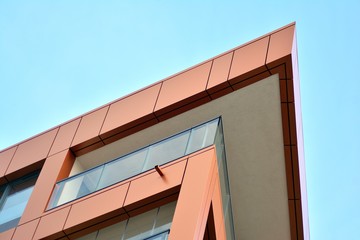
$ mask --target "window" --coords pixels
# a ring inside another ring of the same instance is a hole
[[[14,227],[16,227],[20,219],[25,208],[34,186],[38,175],[38,173],[34,173],[6,184],[0,186],[0,233]]]
[[[136,216],[132,217],[128,219],[91,233],[78,239],[79,240],[103,240],[107,239],[136,240],[164,240],[168,239],[168,237],[177,202],[175,201]]]

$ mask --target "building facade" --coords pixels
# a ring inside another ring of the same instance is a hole
[[[179,240],[206,239],[309,239],[305,170],[295,27],[293,23],[128,95],[8,148],[0,152],[0,240],[61,239],[101,240],[106,239],[166,239]]]

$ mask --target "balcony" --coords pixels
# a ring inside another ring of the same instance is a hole
[[[56,184],[49,203],[48,210],[72,201],[107,187],[152,169],[157,165],[161,165],[182,157],[207,147],[214,144],[220,120],[218,118],[192,128],[148,146],[131,153],[108,162],[58,182]]]

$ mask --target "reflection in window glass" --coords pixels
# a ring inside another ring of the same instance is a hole
[[[25,177],[21,179],[14,181],[0,187],[0,233],[11,228],[15,227],[18,223],[23,212],[25,208],[34,186],[38,175],[37,173]]]
[[[176,202],[173,202],[166,205],[160,207],[158,212],[156,222],[154,228],[154,232],[158,232],[157,233],[166,231],[166,230],[170,229],[170,228],[174,214],[175,208],[176,206]]]
[[[144,169],[145,170],[151,169],[152,168],[156,165],[160,165],[165,163],[169,161],[170,159],[173,160],[178,158],[184,156],[188,140],[190,133],[190,131],[186,131],[186,132],[176,135],[170,138],[160,142],[150,147],[146,165]]]
[[[167,231],[162,233],[161,233],[157,235],[144,239],[146,240],[167,240],[168,238],[167,239],[169,232]]]
[[[109,186],[113,184],[121,181],[132,176],[139,174],[142,170],[148,149],[146,148],[131,154],[127,155],[109,163],[105,165],[100,182],[98,188],[99,189]]]
[[[194,128],[191,130],[191,134],[187,148],[186,153],[187,154],[189,154],[198,150],[209,146],[213,144],[214,144],[214,139],[216,132],[219,120],[220,119],[216,119],[207,123]]]
[[[158,209],[154,209],[152,210],[147,212],[129,219],[125,232],[125,239],[131,240],[144,239],[151,236],[154,223],[156,221],[156,217]]]
[[[222,126],[222,121],[220,120],[215,139],[215,143],[218,163],[219,175],[221,190],[222,197],[223,211],[226,229],[226,235],[228,239],[235,239],[233,222],[230,192],[228,174],[226,161],[226,157],[224,139],[224,134]]]
[[[84,175],[83,180],[81,183],[79,190],[77,194],[77,198],[79,198],[88,194],[95,191],[97,188],[98,183],[101,175],[102,169],[100,168],[94,168],[93,170],[86,172],[88,173]]]
[[[121,221],[123,222],[118,223],[102,229],[98,231],[98,234],[96,238],[98,240],[108,240],[121,239],[121,237],[123,234],[125,230],[126,225],[126,221]]]
[[[125,240],[163,240],[167,239],[171,225],[176,206],[176,202],[172,202],[155,209],[154,209],[113,225],[107,227],[91,233],[87,235],[77,239],[78,240],[110,240],[114,239]]]

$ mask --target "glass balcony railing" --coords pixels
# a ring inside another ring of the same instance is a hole
[[[49,203],[48,210],[77,199],[114,184],[154,168],[157,165],[161,165],[182,157],[214,144],[220,120],[218,118],[205,123],[158,142],[141,149],[98,166],[58,182],[56,184]]]

